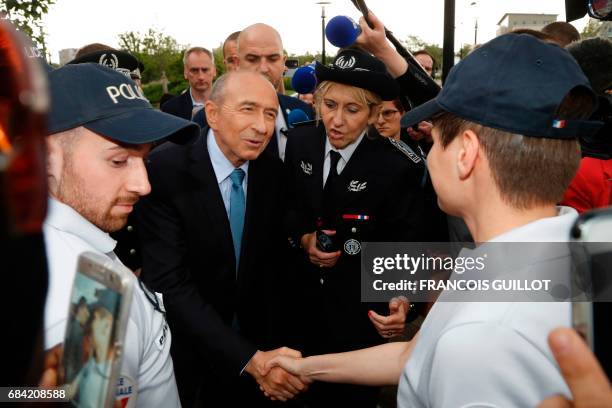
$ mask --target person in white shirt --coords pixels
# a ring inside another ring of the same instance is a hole
[[[113,251],[116,243],[108,234],[123,227],[136,201],[150,191],[144,160],[154,142],[176,134],[197,132],[197,125],[154,110],[134,82],[116,71],[94,64],[67,65],[52,72],[49,78],[52,107],[49,117],[47,167],[49,190],[49,211],[43,227],[49,267],[49,288],[45,311],[45,348],[50,349],[63,341],[69,314],[69,300],[78,257],[82,252],[91,251],[103,255],[120,264]],[[116,395],[122,406],[154,406],[175,407],[180,406],[170,352],[171,337],[165,317],[161,296],[147,290],[132,274],[135,286],[129,317]]]
[[[495,242],[547,242],[568,241],[570,229],[578,214],[573,209],[556,206],[577,169],[580,156],[576,135],[597,130],[598,124],[586,121],[595,107],[595,97],[577,63],[562,49],[527,35],[509,34],[495,39],[476,50],[451,71],[444,88],[436,98],[406,114],[401,125],[408,127],[427,119],[433,119],[433,144],[427,160],[440,207],[449,214],[463,218],[476,242],[483,243],[475,251],[493,247]],[[280,366],[293,373],[313,380],[374,385],[399,384],[398,407],[481,407],[534,406],[551,395],[559,394],[569,397],[569,391],[546,343],[547,334],[557,326],[570,326],[570,304],[566,302],[445,302],[448,292],[443,292],[415,337],[411,342],[391,343],[357,351],[296,359],[280,355],[268,363],[268,367]],[[531,271],[539,269],[528,259],[522,266]],[[520,261],[523,255],[507,250],[512,258]],[[561,255],[568,260],[569,252]]]

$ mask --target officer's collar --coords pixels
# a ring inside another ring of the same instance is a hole
[[[325,149],[325,159],[328,155],[331,150],[337,151],[341,156],[343,160],[347,163],[350,159],[362,140],[365,135],[367,128],[361,134],[355,141],[342,149],[337,149],[333,147],[329,141],[329,139],[326,134]]]
[[[109,253],[113,251],[116,245],[116,241],[111,238],[109,234],[103,231],[86,219],[73,208],[49,196],[48,205],[48,214],[44,223],[58,230],[75,235],[86,242],[95,249],[103,253]]]

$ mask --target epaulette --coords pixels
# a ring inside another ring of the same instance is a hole
[[[401,140],[396,140],[388,136],[387,140],[396,148],[415,163],[419,163],[423,160],[418,154],[414,152],[414,150]]]

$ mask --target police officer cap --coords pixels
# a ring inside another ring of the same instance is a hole
[[[381,97],[382,100],[388,101],[393,100],[398,97],[399,91],[398,85],[388,72],[384,63],[369,54],[357,49],[346,49],[340,51],[331,65],[325,66],[317,62],[315,70],[318,83],[325,81],[331,81],[366,89]]]
[[[51,108],[48,117],[49,135],[82,126],[96,133],[117,141],[129,144],[140,144],[158,141],[176,135],[178,140],[187,140],[200,130],[197,124],[157,110],[153,108],[140,89],[132,80],[112,69],[93,63],[66,65],[49,73],[49,82],[51,98]]]
[[[474,51],[452,69],[441,91],[437,97],[406,113],[401,120],[402,127],[409,127],[443,112],[448,112],[466,120],[488,127],[532,137],[559,139],[570,139],[594,133],[601,127],[602,123],[575,119],[567,120],[556,115],[557,108],[568,94],[573,91],[581,92],[591,97],[595,106],[595,95],[580,67],[568,52],[555,44],[546,43],[530,35],[511,33],[497,37]]]
[[[66,64],[96,63],[113,69],[133,79],[141,79],[141,72],[144,71],[144,65],[134,56],[126,52],[118,50],[108,49],[86,54],[74,59]]]

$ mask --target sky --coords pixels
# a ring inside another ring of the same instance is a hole
[[[52,62],[59,62],[59,50],[66,48],[78,48],[89,43],[98,42],[118,47],[118,34],[129,31],[145,32],[152,27],[173,37],[182,45],[196,45],[212,48],[218,47],[229,34],[257,22],[269,23],[279,31],[283,39],[285,49],[291,54],[315,53],[321,51],[321,6],[317,4],[317,0],[94,0],[56,0],[45,17],[44,22]],[[535,13],[558,14],[558,20],[565,20],[564,0],[456,0],[455,39],[457,49],[463,44],[472,43],[474,38],[474,23],[478,18],[478,43],[494,38],[498,22],[505,13]],[[411,35],[418,36],[427,42],[443,45],[443,0],[367,0],[368,6],[401,41]],[[327,19],[337,15],[347,15],[357,20],[360,15],[349,0],[331,0],[331,4],[325,6]],[[580,32],[586,24],[587,18],[572,22]],[[335,53],[336,49],[327,42],[326,49],[328,55]]]

